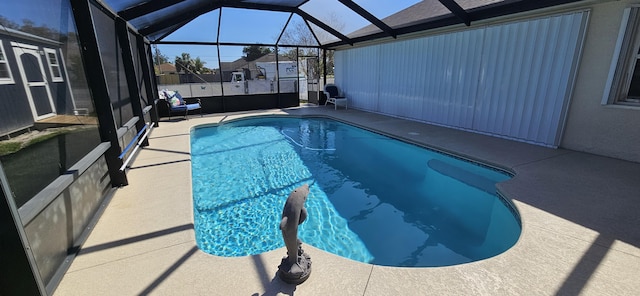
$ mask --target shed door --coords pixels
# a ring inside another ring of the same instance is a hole
[[[37,47],[29,45],[16,43],[12,43],[16,57],[19,61],[18,64],[21,76],[24,83],[26,92],[32,111],[35,121],[56,115],[55,114],[55,106],[49,88],[40,54],[38,52]]]

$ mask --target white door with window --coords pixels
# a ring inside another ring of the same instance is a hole
[[[18,61],[18,66],[32,112],[35,121],[50,117],[56,115],[55,107],[52,96],[50,91],[41,57],[37,47],[36,46],[12,42],[14,52]]]

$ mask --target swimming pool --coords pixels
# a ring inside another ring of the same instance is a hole
[[[387,266],[447,266],[485,259],[506,251],[517,241],[521,230],[518,214],[509,202],[496,195],[495,183],[511,178],[505,173],[329,119],[316,118],[264,117],[229,122],[219,126],[197,127],[191,131],[191,141],[194,220],[197,244],[205,252],[220,256],[241,256],[258,254],[284,246],[278,226],[283,205],[289,193],[303,183],[312,184],[306,204],[309,216],[299,229],[299,237],[304,243],[353,260]]]

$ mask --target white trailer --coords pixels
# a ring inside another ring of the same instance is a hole
[[[259,71],[261,71],[265,79],[274,81],[278,80],[297,79],[299,76],[297,64],[295,61],[282,61],[278,62],[279,67],[276,74],[276,62],[256,62],[256,65]]]

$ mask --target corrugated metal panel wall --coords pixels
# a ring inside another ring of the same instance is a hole
[[[506,137],[547,146],[558,146],[569,99],[572,89],[588,15],[586,11],[485,27],[440,35],[339,51],[335,53],[335,67],[336,83],[349,97],[349,105],[354,108]]]

